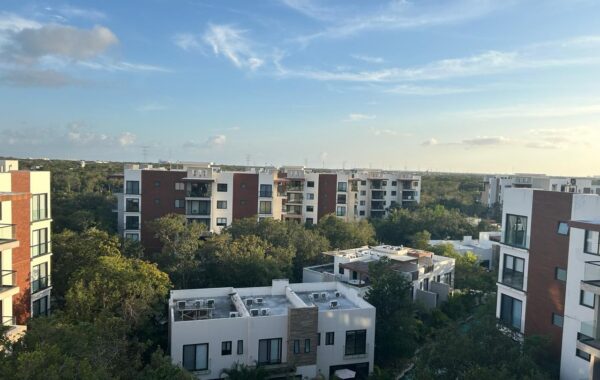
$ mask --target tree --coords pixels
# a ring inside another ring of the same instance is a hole
[[[93,321],[99,315],[112,315],[120,317],[130,326],[136,328],[147,322],[152,317],[159,314],[163,307],[171,285],[167,274],[160,271],[156,265],[137,259],[131,259],[120,256],[102,256],[94,263],[81,269],[73,275],[66,297],[66,313],[76,321]]]
[[[411,247],[418,249],[427,250],[430,246],[429,242],[431,239],[431,235],[428,231],[424,230],[425,231],[417,232],[411,239]]]
[[[477,256],[470,252],[462,254],[455,250],[451,244],[441,244],[430,248],[434,253],[438,255],[455,258],[455,277],[454,286],[456,289],[475,290],[486,292],[491,292],[496,289],[495,282],[495,275],[482,267],[478,262]]]
[[[266,380],[268,377],[268,372],[262,367],[252,367],[242,364],[236,363],[229,369],[223,370],[221,375],[226,375],[226,378],[230,380]]]
[[[338,218],[335,215],[331,214],[320,219],[317,225],[316,230],[329,241],[331,248],[338,249],[345,249],[354,248],[375,243],[375,231],[372,225],[365,220],[346,222]]]
[[[371,283],[371,287],[365,295],[365,299],[376,308],[375,358],[378,365],[385,368],[396,363],[400,360],[410,358],[414,353],[417,347],[418,335],[418,324],[415,318],[416,310],[411,298],[411,284],[402,274],[391,269],[389,259],[384,258],[369,265],[369,276]]]

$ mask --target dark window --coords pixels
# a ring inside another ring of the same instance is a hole
[[[397,192],[395,191],[391,191],[391,195],[394,196],[398,195],[397,194]]]
[[[216,218],[216,225],[219,226],[227,226],[227,218]]]
[[[503,323],[509,327],[519,330],[521,329],[521,324],[522,302],[509,296],[502,294],[501,297],[501,304],[500,319]]]
[[[46,194],[33,194],[31,200],[31,213],[32,213],[31,217],[33,221],[42,220],[48,218],[48,208],[47,210],[48,203],[47,199],[48,195]]]
[[[361,186],[366,186],[366,181],[362,181],[360,182]]]
[[[175,202],[175,208],[185,208],[185,201],[182,199],[176,199]]]
[[[305,339],[304,342],[304,353],[310,353],[311,349],[310,345],[311,347],[310,339]]]
[[[154,181],[154,187],[160,187],[160,181]]]
[[[580,305],[588,307],[593,309],[595,306],[595,294],[593,293],[582,290],[580,290]]]
[[[36,265],[32,268],[31,279],[31,292],[34,293],[48,288],[49,284],[48,263],[41,263],[43,264]]]
[[[139,194],[139,181],[126,181],[126,194]]]
[[[313,222],[313,218],[306,218],[306,223],[307,225],[311,225],[315,222]]]
[[[578,349],[576,349],[576,356],[577,356],[589,362],[591,359],[591,355],[585,352]],[[584,334],[578,332],[577,335],[577,340],[581,341],[582,340],[592,340],[592,338]]]
[[[227,201],[217,201],[217,209],[227,209]]]
[[[558,314],[552,313],[552,324],[559,327],[563,327],[564,317]]]
[[[49,296],[46,296],[41,298],[34,301],[33,300],[32,307],[32,315],[33,317],[42,316],[47,316],[49,313],[49,307],[48,300]]]
[[[193,182],[188,185],[188,188],[186,194],[189,197],[197,197],[206,198],[211,197],[211,185],[210,183],[198,182]]]
[[[230,341],[223,341],[222,344],[221,355],[231,355],[232,353],[232,342]]]
[[[313,212],[314,210],[314,206],[306,206],[306,211],[309,212]]]
[[[326,332],[326,340],[325,344],[328,345],[334,345],[334,339],[335,337],[334,332]]]
[[[185,190],[185,184],[182,182],[176,182],[175,185],[175,190],[177,191],[181,191]]]
[[[559,222],[558,224],[557,233],[561,235],[568,235],[569,233],[569,227],[567,223],[565,222]]]
[[[344,194],[338,194],[337,197],[337,203],[340,204],[346,204],[346,195]]]
[[[126,226],[125,228],[129,230],[135,230],[139,229],[139,217],[137,216],[126,216]]]
[[[272,197],[272,185],[266,184],[262,184],[260,185],[260,189],[259,196],[262,197]]]
[[[585,244],[584,251],[585,253],[594,254],[599,254],[599,237],[600,233],[596,231],[594,231],[586,230],[585,235]]]
[[[365,215],[365,211],[364,210],[360,210],[359,213],[360,216],[364,216]]]
[[[218,184],[217,185],[217,191],[220,192],[227,192],[228,186],[226,183],[220,183]]]
[[[155,198],[154,201],[154,202],[156,205],[160,205],[160,200],[159,198]]]
[[[185,345],[183,347],[183,367],[189,371],[199,371],[208,369],[208,345],[206,342],[205,344]]]
[[[567,278],[567,271],[564,269],[557,267],[555,269],[555,278],[560,281],[566,282]]]
[[[314,181],[307,181],[307,187],[309,187],[314,188]]]
[[[137,198],[127,198],[126,201],[126,207],[125,211],[128,212],[139,212],[139,199]]]
[[[354,330],[350,331],[346,331],[345,355],[358,355],[366,353],[366,330]]]
[[[342,274],[343,276],[344,272],[344,268],[340,266],[339,265],[338,270],[339,274]]]
[[[397,181],[392,181],[391,184],[393,186],[397,186]]]
[[[258,365],[275,364],[281,363],[282,342],[282,338],[278,338],[274,339],[265,339],[259,340]]]
[[[317,336],[317,346],[320,346],[321,344],[321,333],[318,333]]]
[[[504,263],[502,275],[502,283],[515,288],[519,289],[523,289],[524,269],[524,259],[509,255],[504,255]]]
[[[238,340],[237,343],[237,353],[238,355],[242,355],[243,353],[243,340]]]
[[[338,206],[336,209],[336,216],[345,216],[346,214],[346,207],[342,206]]]
[[[505,242],[506,244],[526,248],[527,226],[527,217],[518,215],[506,214],[506,221]]]
[[[50,249],[50,245],[48,239],[48,231],[47,227],[42,229],[39,229],[32,231],[31,238],[31,256],[34,257],[48,253],[49,253]]]
[[[205,216],[210,215],[210,208],[211,204],[210,201],[191,200],[186,202],[186,214],[191,215],[203,215]]]
[[[340,192],[347,192],[347,182],[338,182],[337,187],[337,191]]]
[[[299,354],[300,352],[300,340],[296,339],[293,342],[293,353],[295,354]]]
[[[259,204],[259,214],[271,214],[272,212],[272,202],[270,201],[260,201]]]

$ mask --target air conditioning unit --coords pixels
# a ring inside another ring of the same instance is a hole
[[[258,316],[259,314],[259,309],[250,309],[250,312],[251,316]]]
[[[204,306],[204,301],[202,300],[195,300],[194,303],[194,307],[196,308],[200,308]]]
[[[321,294],[321,299],[324,300],[327,298],[327,293],[323,292]]]
[[[340,297],[340,293],[341,292],[337,291],[334,293],[336,298],[339,298]]]
[[[252,306],[253,302],[253,299],[250,298],[245,300],[246,306]]]
[[[209,308],[214,308],[215,300],[213,299],[209,299],[207,300],[206,301],[206,306]]]
[[[314,300],[318,300],[319,298],[319,293],[312,293],[312,296]]]
[[[255,297],[254,302],[257,304],[263,304],[263,298],[256,298]]]
[[[265,316],[270,315],[270,309],[268,308],[264,308],[260,309],[260,314],[261,316]]]
[[[184,310],[186,307],[186,301],[177,301],[177,306],[178,310]]]
[[[235,318],[239,317],[239,313],[237,312],[230,312],[229,315],[230,318]]]
[[[333,300],[332,302],[331,300],[329,304],[330,308],[330,309],[334,309],[338,307],[338,302],[337,300]]]
[[[308,299],[310,300],[314,300],[314,298],[312,294],[308,294]]]

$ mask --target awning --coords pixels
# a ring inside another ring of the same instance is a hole
[[[336,371],[335,370],[334,376],[335,376],[340,379],[344,380],[345,379],[354,379],[356,374],[356,372],[349,369],[341,369]]]

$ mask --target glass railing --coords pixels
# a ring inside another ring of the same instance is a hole
[[[597,282],[599,286],[600,284],[600,261],[587,261],[589,262],[585,262],[584,269],[584,274],[583,281],[586,282]]]
[[[44,242],[46,243],[42,243],[35,245],[31,246],[31,256],[34,257],[46,254],[51,252],[51,248],[50,242]]]
[[[0,316],[1,325],[4,326],[15,326],[16,324],[16,322],[15,317],[11,316]]]
[[[267,198],[271,198],[272,196],[272,191],[260,191],[259,194],[260,197]]]
[[[1,270],[0,273],[0,287],[11,287],[15,286],[16,282],[16,271],[12,270]]]
[[[42,277],[38,279],[31,282],[31,292],[34,293],[45,289],[49,287],[50,281],[50,276],[45,276],[47,277]]]
[[[7,241],[11,241],[16,240],[15,224],[0,224],[0,242]]]
[[[582,321],[580,327],[580,334],[587,336],[589,338],[587,339],[592,338],[596,336],[596,330],[594,321]]]
[[[32,220],[34,221],[43,220],[49,218],[47,209],[32,209]]]
[[[502,283],[511,287],[518,289],[523,289],[524,279],[524,275],[522,272],[518,272],[510,270],[504,270],[502,276]]]

